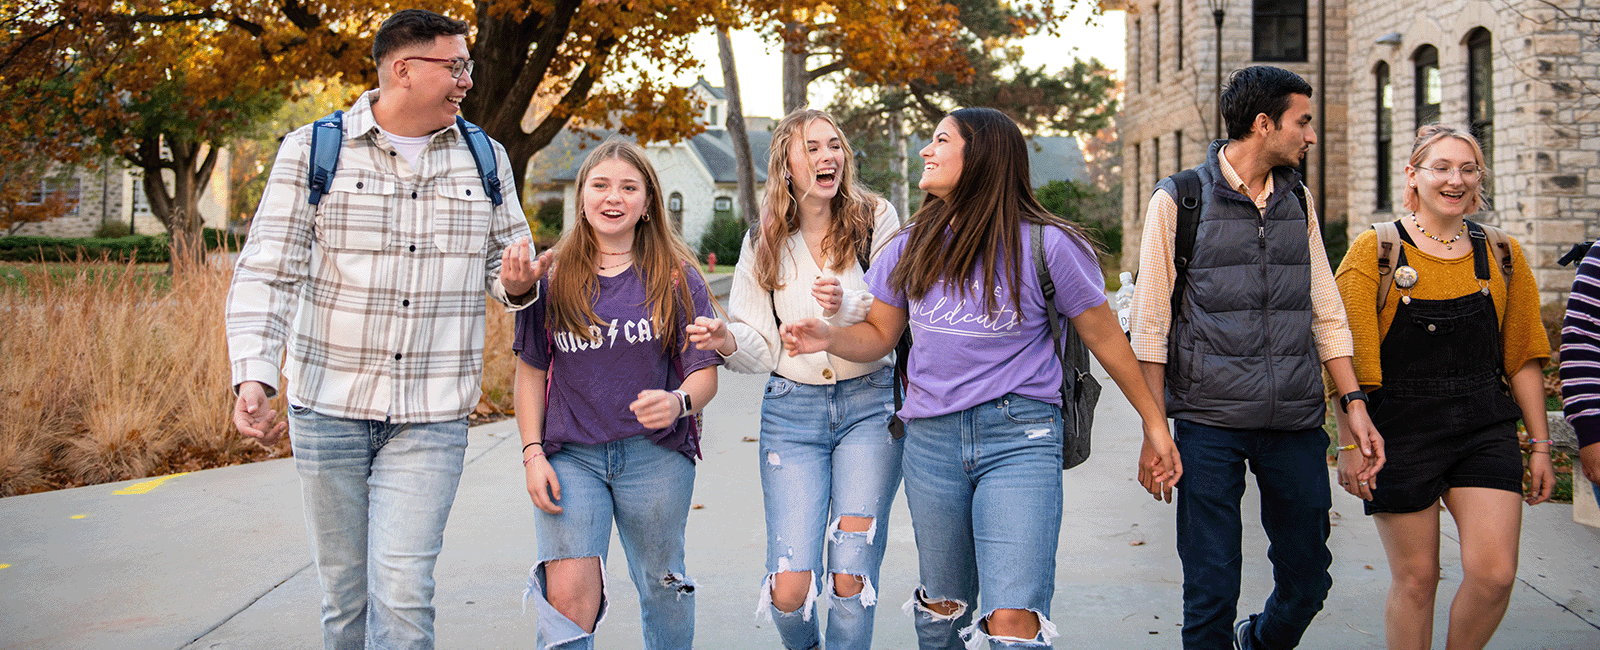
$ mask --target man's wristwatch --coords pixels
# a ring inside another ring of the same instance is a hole
[[[1348,407],[1351,402],[1356,401],[1369,402],[1368,395],[1362,391],[1356,390],[1341,396],[1339,400],[1339,404],[1342,412],[1348,412]]]
[[[692,399],[688,393],[680,389],[671,391],[675,395],[678,397],[680,404],[680,413],[679,418],[688,417],[692,408]]]

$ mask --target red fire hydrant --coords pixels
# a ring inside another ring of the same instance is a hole
[[[716,256],[714,252],[708,252],[707,256],[708,272],[712,273],[716,273]]]

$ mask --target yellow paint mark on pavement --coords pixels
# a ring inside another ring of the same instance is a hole
[[[79,515],[73,515],[69,518],[75,520],[80,519],[84,519],[88,515],[81,514],[77,514]]]
[[[147,493],[158,487],[168,480],[188,474],[190,472],[184,472],[160,477],[134,484],[120,490],[114,492],[115,495],[135,495]]]

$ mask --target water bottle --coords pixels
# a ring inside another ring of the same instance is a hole
[[[1132,273],[1125,271],[1119,274],[1120,287],[1116,292],[1112,300],[1112,305],[1115,309],[1119,323],[1125,334],[1130,330],[1130,313],[1135,287]]]

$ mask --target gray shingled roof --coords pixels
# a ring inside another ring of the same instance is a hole
[[[529,183],[571,182],[576,180],[577,173],[588,153],[607,138],[619,137],[634,141],[632,137],[605,130],[594,130],[583,132],[564,130],[536,155],[536,164],[530,166]],[[699,134],[689,141],[690,149],[695,152],[718,183],[736,183],[737,179],[731,137],[724,129]],[[756,182],[763,183],[766,179],[766,163],[772,135],[768,130],[749,131],[749,137]],[[543,172],[536,177],[536,169]]]

